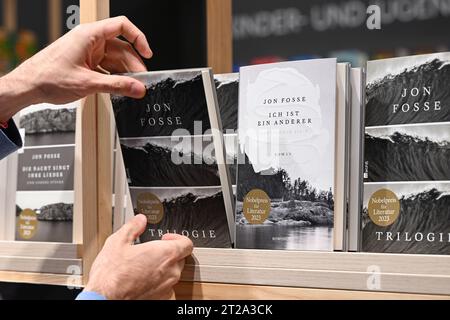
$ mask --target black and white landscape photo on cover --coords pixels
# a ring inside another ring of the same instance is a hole
[[[65,105],[60,105],[42,104],[30,106],[24,109],[20,113],[19,127],[24,131],[25,137],[24,146],[69,145],[75,144],[76,112],[77,102]]]
[[[74,196],[74,191],[18,191],[16,194],[16,240],[24,241],[61,242],[71,243],[72,239]],[[37,219],[36,234],[30,239],[22,239],[19,232],[19,216],[24,209],[29,209],[35,212]]]
[[[450,92],[448,88],[450,80],[450,53],[439,53],[434,54],[369,61],[367,65],[366,110],[366,126],[377,126],[403,124],[437,122],[445,122],[450,121]]]
[[[401,183],[365,183],[364,188],[362,227],[362,250],[368,252],[408,253],[413,254],[450,254],[450,182],[437,183],[429,182],[413,182]],[[400,206],[400,212],[396,222],[386,227],[375,224],[368,215],[368,204],[373,194],[380,189],[387,189],[393,192],[399,200]]]
[[[217,97],[221,116],[222,126],[224,133],[235,133],[237,129],[238,116],[239,82],[239,73],[230,73],[228,74],[215,74],[214,77],[217,93]]]
[[[370,127],[366,129],[365,140],[365,181],[370,182],[397,181],[450,181],[450,123],[432,123],[428,124],[380,127]]]
[[[130,186],[145,187],[200,186],[220,186],[220,178],[214,152],[213,137],[205,135],[200,136],[161,137],[143,138],[125,138],[120,140],[129,184]]]
[[[130,75],[146,84],[147,90],[145,97],[141,99],[136,99],[120,96],[112,96],[111,98],[116,119],[117,129],[121,138],[130,137],[146,137],[180,135],[199,135],[211,128],[208,112],[204,83],[201,71],[176,71],[172,72],[156,72]]]
[[[314,185],[303,177],[301,169],[295,163],[274,169],[256,172],[246,156],[246,163],[238,165],[238,177],[236,212],[236,235],[239,248],[251,248],[270,249],[313,250],[332,251],[334,216],[333,212],[334,204],[333,194],[331,185]],[[243,213],[243,199],[248,192],[255,189],[264,190],[271,200],[270,216],[263,224],[249,224]]]
[[[135,214],[139,214],[137,200],[140,194],[145,193],[150,193],[158,198],[163,206],[163,218],[158,224],[148,224],[145,232],[141,235],[140,240],[143,242],[160,239],[163,234],[168,233],[177,233],[187,236],[193,241],[195,246],[204,247],[230,247],[231,245],[227,221],[225,213],[224,200],[221,187],[204,187],[186,188],[180,187],[158,188],[141,188],[129,187]]]

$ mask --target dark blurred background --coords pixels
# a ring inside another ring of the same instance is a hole
[[[355,66],[362,66],[367,60],[414,54],[427,53],[450,50],[450,0],[247,0],[233,0],[233,37],[234,71],[243,65],[289,60],[306,59],[321,57],[337,57],[342,61],[349,61]],[[148,63],[149,70],[156,70],[206,66],[206,20],[205,0],[121,0],[111,0],[111,16],[126,15],[147,35],[155,55]],[[62,34],[68,31],[67,24],[73,20],[72,12],[66,12],[70,5],[79,5],[77,0],[33,0],[0,0],[0,74],[6,72],[35,52],[48,44],[56,33]],[[7,299],[73,299],[77,292],[63,287],[24,285],[0,283],[0,297]],[[367,15],[366,10],[371,3],[381,7],[381,30],[369,30],[366,26]],[[17,18],[13,30],[8,30],[9,18],[5,16],[5,1],[16,2]],[[59,16],[50,16],[50,5],[56,1]]]
[[[233,0],[234,68],[237,72],[239,66],[250,64],[321,57],[337,57],[358,66],[364,65],[365,60],[449,50],[450,42],[448,31],[450,27],[450,0],[250,0]],[[156,56],[147,64],[151,70],[169,69],[204,66],[206,62],[206,35],[205,0],[170,0],[160,1],[126,0],[111,0],[111,16],[126,15],[146,33]],[[44,47],[49,41],[49,3],[53,0],[14,0],[17,4],[17,30],[31,32],[35,35],[37,49]],[[366,10],[372,3],[380,6],[382,19],[381,30],[369,30],[366,26],[367,15]],[[67,21],[70,15],[66,11],[69,6],[79,4],[78,0],[61,0],[60,10],[61,34],[67,31]],[[0,0],[0,29],[3,23],[2,3],[9,0]],[[0,30],[0,44],[2,38]]]

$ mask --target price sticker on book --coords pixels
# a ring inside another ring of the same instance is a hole
[[[400,203],[395,193],[388,189],[380,189],[373,193],[369,200],[368,208],[368,212],[369,216],[373,223],[379,226],[385,227],[391,225],[398,219],[400,211]]]
[[[19,218],[18,226],[19,230],[18,230],[20,238],[26,240],[31,239],[35,236],[37,229],[37,224],[38,222],[36,213],[32,210],[30,209],[25,209],[20,213]]]
[[[262,224],[269,216],[271,208],[271,201],[267,193],[260,189],[253,189],[244,197],[243,206],[243,213],[245,217],[250,224]]]
[[[143,214],[147,217],[148,224],[157,224],[163,219],[164,215],[164,210],[163,205],[158,197],[152,193],[148,192],[138,194],[137,201],[137,209],[138,213]]]

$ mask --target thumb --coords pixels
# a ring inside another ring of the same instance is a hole
[[[128,222],[120,228],[117,232],[117,234],[121,241],[127,244],[132,244],[144,231],[147,225],[147,219],[145,215],[141,214],[135,216]]]
[[[93,71],[92,74],[93,91],[107,93],[139,99],[145,97],[146,89],[144,84],[138,80],[127,76],[117,75],[108,75]]]
[[[188,238],[179,234],[173,233],[165,233],[161,238],[161,240],[176,240],[183,239]]]
[[[193,243],[188,237],[177,234],[176,234],[167,233],[162,236],[161,240],[164,241],[170,241],[170,243],[174,246],[176,251],[177,251],[179,258],[182,259],[192,254],[193,248]]]

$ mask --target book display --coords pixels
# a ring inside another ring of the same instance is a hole
[[[364,188],[364,207],[362,219],[362,250],[370,252],[416,253],[429,254],[450,254],[450,116],[450,93],[447,82],[450,76],[450,52],[427,55],[406,57],[368,62],[367,73],[367,96],[365,130]]]
[[[82,269],[76,230],[79,214],[75,213],[77,191],[75,186],[77,182],[76,174],[81,168],[76,165],[76,143],[80,121],[77,117],[79,102],[66,105],[39,104],[28,107],[14,118],[22,137],[23,147],[0,163],[0,174],[9,182],[0,188],[0,198],[2,202],[0,209],[1,230],[0,235],[0,270],[11,270],[23,272],[31,272],[54,273],[62,275],[74,274],[81,275]],[[76,275],[76,282],[81,283]]]
[[[122,97],[113,96],[112,100],[134,213],[146,214],[148,222],[148,229],[140,238],[142,242],[160,239],[164,233],[179,233],[187,236],[199,247],[231,247],[233,236],[233,210],[230,174],[226,165],[219,109],[211,71],[206,69],[159,72],[132,75],[147,85],[147,95],[142,99],[138,100]]]
[[[103,94],[89,96],[74,105],[59,106],[43,105],[29,107],[15,120],[24,137],[24,146],[15,156],[0,162],[0,180],[13,178],[9,186],[0,189],[0,278],[36,283],[85,284],[93,261],[109,235],[136,214],[145,214],[148,226],[137,242],[158,241],[165,233],[177,233],[189,237],[195,245],[193,255],[188,258],[176,294],[180,298],[299,298],[311,296],[345,298],[374,297],[415,298],[450,297],[450,90],[446,81],[450,75],[450,52],[370,61],[360,68],[335,57],[241,66],[239,72],[232,73],[231,44],[231,0],[204,0],[206,20],[204,24],[206,59],[201,67],[126,74],[146,84],[146,95],[141,99]],[[107,18],[110,12],[108,0],[81,0],[81,23]]]

